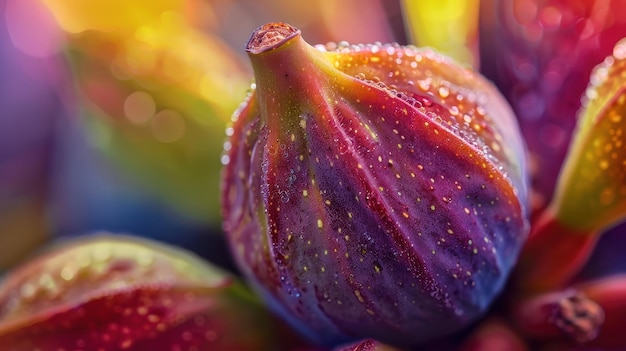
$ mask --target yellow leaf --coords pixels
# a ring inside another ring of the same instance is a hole
[[[583,105],[574,138],[560,176],[556,196],[552,205],[555,210],[557,218],[565,225],[585,231],[597,232],[613,225],[626,217],[626,42],[626,37],[616,44],[613,54],[594,69],[589,86],[583,99]]]
[[[403,0],[403,11],[407,25],[407,30],[410,34],[415,45],[432,47],[462,63],[469,64],[477,68],[478,62],[478,36],[477,31],[480,0]]]
[[[134,0],[130,1],[124,0],[84,0],[80,1],[72,0],[42,0],[52,13],[61,27],[66,31],[72,33],[79,33],[86,30],[96,30],[121,34],[132,34],[136,28],[144,23],[153,21],[159,18],[163,13],[171,11],[176,12],[182,12],[185,7],[185,1],[181,0]]]

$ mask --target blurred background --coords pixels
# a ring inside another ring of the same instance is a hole
[[[0,0],[0,273],[31,255],[46,242],[102,231],[131,234],[148,237],[190,249],[216,263],[232,268],[220,227],[219,198],[220,159],[231,114],[244,99],[253,77],[243,48],[252,30],[268,22],[285,21],[301,29],[309,44],[345,41],[353,43],[390,42],[433,46],[482,71],[497,84],[516,110],[529,147],[534,194],[533,207],[537,212],[549,202],[561,162],[565,155],[591,69],[609,55],[615,42],[626,35],[626,20],[615,16],[624,5],[618,1],[502,0],[441,0],[437,1],[365,0],[320,0],[306,3],[287,0],[84,0]],[[626,268],[617,249],[626,242],[626,229],[622,225],[607,235],[601,244],[603,254],[595,255],[586,274],[611,273]]]
[[[0,271],[13,266],[48,241],[105,231],[145,236],[190,249],[222,265],[231,266],[220,231],[218,179],[225,132],[231,114],[243,100],[252,80],[251,71],[243,48],[251,32],[264,23],[281,20],[299,27],[311,43],[347,40],[352,42],[405,41],[399,2],[393,1],[321,1],[307,7],[292,1],[213,0],[99,1],[78,2],[66,0],[0,0],[0,173]]]

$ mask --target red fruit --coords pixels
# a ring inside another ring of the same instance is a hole
[[[477,74],[430,50],[394,45],[340,45],[314,48],[305,42],[296,28],[281,23],[265,25],[254,32],[246,47],[257,79],[255,89],[237,112],[224,157],[223,192],[224,225],[239,267],[272,306],[314,340],[331,343],[370,337],[394,345],[413,345],[460,329],[481,315],[500,291],[526,235],[525,186],[522,146],[512,113],[496,89]]]
[[[99,236],[54,251],[12,272],[0,287],[0,349],[15,351],[101,350],[114,351],[230,350],[235,351],[268,349],[272,347],[268,315],[231,277],[184,252],[148,241],[121,237]]]

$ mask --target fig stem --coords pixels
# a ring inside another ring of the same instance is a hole
[[[605,312],[599,304],[589,298],[584,294],[574,289],[569,289],[562,291],[552,292],[518,301],[513,314],[515,322],[520,330],[527,336],[533,339],[543,340],[550,339],[560,339],[564,336],[569,340],[581,343],[591,341],[598,335],[605,318]]]
[[[254,54],[258,54],[275,49],[281,46],[297,35],[300,35],[300,30],[286,23],[280,22],[272,22],[264,25],[256,29],[252,34],[246,45],[245,50],[250,53]]]
[[[593,342],[591,347],[595,346],[609,349],[615,349],[626,346],[626,342],[624,339],[623,327],[626,322],[626,275],[620,274],[598,279],[594,281],[585,282],[577,286],[578,289],[592,300],[599,304],[606,313],[606,317],[598,336]]]

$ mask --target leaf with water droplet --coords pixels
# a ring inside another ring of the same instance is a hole
[[[103,154],[140,189],[152,193],[171,209],[201,223],[219,226],[219,200],[213,195],[219,191],[220,156],[223,142],[222,134],[232,112],[245,94],[249,84],[249,78],[243,65],[225,43],[214,34],[200,31],[185,21],[182,11],[164,11],[185,7],[180,0],[141,1],[116,5],[100,0],[93,2],[94,8],[71,1],[45,1],[60,22],[72,20],[69,25],[81,30],[67,35],[67,44],[64,48],[78,95],[78,111],[86,129],[87,141]],[[86,21],[95,17],[98,21]]]
[[[594,69],[583,104],[574,138],[558,181],[558,187],[552,206],[557,218],[566,226],[584,232],[597,233],[615,224],[626,217],[626,54],[626,38],[618,42],[612,56],[608,56],[605,61]]]

